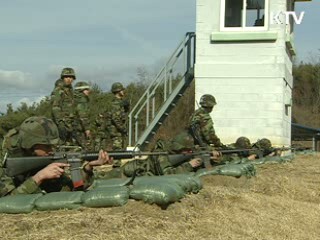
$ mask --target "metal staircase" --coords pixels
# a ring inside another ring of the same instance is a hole
[[[195,51],[195,33],[191,32],[188,32],[174,52],[152,82],[128,115],[129,127],[129,137],[128,142],[129,146],[139,146],[141,150],[145,146],[154,135],[172,109],[185,90],[190,84],[194,77]]]

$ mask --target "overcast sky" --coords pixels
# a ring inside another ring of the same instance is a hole
[[[78,79],[97,83],[105,90],[109,90],[111,84],[115,81],[127,83],[135,80],[137,67],[145,66],[149,71],[155,71],[174,49],[187,31],[195,31],[196,0],[164,0],[160,1],[148,0],[129,0],[125,1],[113,0],[57,0],[53,1],[37,0],[1,0],[0,18],[0,111],[5,111],[7,103],[12,103],[16,106],[22,101],[29,103],[36,101],[51,93],[55,80],[59,77],[62,67],[72,67],[76,69]],[[320,0],[314,0],[310,3],[297,3],[297,12],[305,11],[305,15],[302,25],[295,25],[295,44],[297,49],[299,60],[306,60],[310,52],[316,52],[320,47],[320,34],[319,30],[320,18]]]

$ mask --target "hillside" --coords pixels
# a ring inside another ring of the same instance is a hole
[[[238,179],[224,176],[209,176],[204,178],[204,188],[199,194],[189,195],[179,203],[171,204],[166,211],[154,205],[148,205],[141,202],[132,201],[123,207],[114,208],[86,209],[75,211],[36,212],[29,214],[12,215],[0,214],[0,221],[1,226],[0,233],[1,239],[74,239],[130,239],[135,240],[148,239],[247,239],[319,239],[320,233],[320,173],[320,155],[297,156],[292,162],[283,164],[268,164],[257,167],[257,177],[247,179],[242,177]]]
[[[293,95],[293,99],[292,116],[293,122],[309,126],[316,128],[320,128],[320,63],[313,63],[315,64],[307,63],[300,63],[299,65],[293,67],[293,72],[294,80]]]

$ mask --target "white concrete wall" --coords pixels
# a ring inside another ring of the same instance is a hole
[[[197,0],[197,12],[196,35],[197,39],[196,52],[195,81],[197,102],[203,94],[211,94],[215,96],[218,104],[212,112],[212,116],[217,134],[225,144],[233,142],[240,136],[248,136],[252,142],[259,138],[268,137],[276,145],[289,145],[291,136],[291,107],[286,108],[285,103],[290,102],[292,85],[292,65],[291,58],[287,52],[285,40],[286,36],[285,25],[271,25],[268,31],[278,31],[277,40],[270,42],[214,42],[210,41],[211,33],[220,32],[220,0]],[[286,10],[286,0],[271,0],[270,11]]]

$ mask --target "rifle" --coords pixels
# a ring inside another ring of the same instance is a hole
[[[202,139],[200,129],[200,125],[197,123],[192,123],[190,127],[190,130],[189,131],[191,135],[195,140],[195,144],[199,145],[200,147],[204,148],[208,146],[209,145],[205,143]]]
[[[199,157],[203,160],[203,166],[206,168],[211,168],[212,162],[211,164],[212,151],[205,150],[201,150],[199,151],[191,152],[176,154],[172,154],[168,156],[169,161],[172,166],[178,166],[184,162],[190,161],[191,159]],[[227,154],[225,155],[231,154],[247,152],[254,152],[258,154],[256,155],[260,155],[261,150],[253,149],[223,149],[221,150],[219,149],[214,150],[223,154]]]
[[[93,161],[98,159],[99,153],[97,152],[71,152],[61,151],[59,152],[54,152],[51,156],[41,157],[34,156],[30,157],[9,157],[5,156],[4,161],[4,167],[7,176],[12,177],[19,175],[25,174],[34,170],[41,169],[54,162],[61,162],[70,164],[71,177],[75,190],[83,190],[84,182],[82,175],[81,168],[83,161]],[[206,168],[210,164],[210,159],[212,155],[212,151],[205,151],[191,152],[176,154],[170,154],[167,152],[146,152],[124,151],[111,151],[107,154],[114,159],[131,159],[143,156],[168,156],[169,163],[174,167],[178,166],[185,162],[187,162],[196,157],[200,157],[204,162],[208,160],[208,162],[203,164]],[[229,154],[238,153],[246,151],[251,151],[254,149],[231,149],[227,150],[217,150],[223,154]]]
[[[68,163],[70,166],[71,180],[72,178],[73,185],[76,190],[83,189],[84,183],[81,169],[83,161],[92,161],[97,160],[99,156],[99,152],[70,152],[62,151],[60,152],[54,152],[51,156],[39,157],[35,156],[29,157],[9,157],[5,156],[4,161],[4,165],[5,171],[7,176],[12,177],[19,175],[25,174],[34,170],[41,169],[54,162]],[[144,155],[163,155],[168,153],[166,152],[152,152],[154,153],[146,152],[122,151],[112,151],[107,154],[114,159],[129,159]]]

